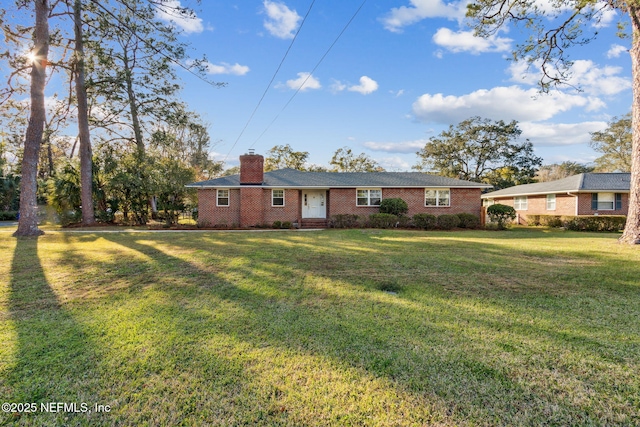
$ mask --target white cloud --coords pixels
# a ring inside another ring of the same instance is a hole
[[[359,80],[360,84],[351,86],[347,89],[350,91],[357,92],[364,95],[370,94],[374,92],[378,89],[378,83],[374,80],[366,76],[362,76]]]
[[[366,95],[375,92],[379,87],[377,82],[367,76],[362,76],[359,80],[360,84],[356,85],[349,85],[337,80],[334,81],[331,86],[331,91],[335,93],[346,90],[360,93]]]
[[[576,60],[571,68],[571,76],[569,83],[583,89],[587,93],[593,95],[614,95],[631,88],[631,79],[617,76],[623,71],[621,67],[609,66],[599,67],[589,60]]]
[[[205,64],[206,72],[213,75],[220,74],[226,74],[237,75],[241,76],[247,74],[251,69],[247,66],[241,65],[237,63],[232,65],[225,62],[219,64],[207,63]]]
[[[290,88],[290,89],[304,91],[311,89],[319,89],[322,87],[319,81],[308,72],[301,72],[297,73],[298,77],[297,79],[291,79],[286,82],[286,86]]]
[[[347,89],[347,85],[337,80],[333,80],[335,81],[331,84],[330,89],[333,93],[336,93],[344,90]]]
[[[601,2],[596,5],[596,9],[600,10],[596,14],[595,19],[592,25],[595,28],[602,28],[609,27],[617,18],[617,11],[614,9],[608,6],[603,2]]]
[[[606,55],[608,59],[616,58],[620,57],[621,53],[628,52],[628,48],[624,46],[616,44],[613,44],[607,52]]]
[[[447,28],[440,28],[433,36],[434,43],[453,52],[469,52],[475,55],[486,52],[502,52],[511,50],[511,45],[512,39],[499,37],[494,35],[488,38],[475,37],[472,31],[461,31],[455,32]]]
[[[551,19],[565,12],[572,10],[573,6],[567,2],[568,3],[560,3],[554,0],[533,0],[531,5],[536,7],[537,11]]]
[[[204,29],[202,19],[197,17],[195,14],[192,16],[188,16],[179,12],[182,7],[180,0],[165,0],[160,7],[156,9],[156,14],[159,19],[172,24],[189,34],[192,33],[201,33]]]
[[[392,8],[390,12],[381,20],[385,29],[394,32],[400,32],[403,27],[413,24],[427,18],[446,18],[458,20],[462,20],[466,12],[466,1],[450,3],[445,3],[441,0],[410,0],[411,6],[402,6],[398,8]]]
[[[517,86],[509,87],[498,87],[488,90],[483,89],[461,96],[437,94],[425,94],[419,97],[413,104],[413,113],[418,120],[425,122],[456,123],[476,115],[496,120],[541,121],[549,119],[559,113],[564,112],[576,107],[583,107],[590,111],[600,109],[605,105],[600,99],[568,94],[557,91],[546,94],[541,94],[534,88],[525,90]]]
[[[538,64],[530,64],[525,61],[511,61],[507,71],[511,76],[509,80],[518,83],[520,83],[532,86],[537,84],[542,76],[542,72]]]
[[[427,140],[422,139],[418,140],[399,142],[374,142],[372,141],[363,143],[362,145],[367,148],[373,151],[377,151],[393,153],[414,153],[422,149],[426,145]]]
[[[293,38],[299,22],[301,18],[296,11],[288,8],[285,4],[267,0],[263,2],[265,12],[269,18],[264,21],[264,26],[270,34],[278,38],[287,39]]]
[[[569,71],[569,78],[567,82],[570,86],[579,88],[589,95],[593,96],[604,95],[609,96],[614,95],[631,88],[631,79],[619,76],[623,71],[622,67],[610,66],[598,67],[592,60],[575,60]],[[532,85],[537,84],[542,75],[542,73],[539,61],[533,64],[529,67],[525,61],[519,61],[511,64],[508,70],[511,75],[510,81]]]
[[[528,139],[537,146],[552,146],[567,145],[588,144],[591,138],[590,133],[606,129],[608,123],[599,121],[590,121],[586,122],[568,124],[564,123],[540,123],[522,122],[518,124],[522,132],[521,137]]]
[[[392,157],[385,157],[378,160],[378,163],[387,171],[398,171],[396,172],[405,171],[411,171],[411,165],[406,161],[407,160],[397,156]]]

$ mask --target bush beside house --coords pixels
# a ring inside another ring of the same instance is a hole
[[[480,218],[471,214],[445,214],[438,216],[432,214],[422,213],[409,217],[405,215],[396,215],[385,213],[378,213],[367,216],[346,214],[336,215],[331,217],[328,224],[330,228],[404,228],[408,229],[415,228],[426,230],[433,230],[437,229],[446,230],[450,230],[456,228],[469,228],[467,229],[479,228],[480,224]]]
[[[579,216],[561,215],[528,215],[528,225],[536,226],[561,227],[574,231],[593,231],[616,232],[624,229],[626,221],[626,216],[618,215]]]

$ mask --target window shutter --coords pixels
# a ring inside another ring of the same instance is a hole
[[[622,208],[622,194],[620,193],[616,193],[615,196],[615,209],[617,210],[621,210]]]
[[[593,210],[597,210],[598,208],[598,194],[596,193],[592,193],[592,197],[591,208]]]

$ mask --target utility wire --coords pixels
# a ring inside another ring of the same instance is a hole
[[[314,5],[316,0],[312,0],[308,10],[305,15],[300,25],[279,64],[267,86],[258,102],[237,138],[230,149],[223,161],[226,162],[227,159],[231,152],[235,147],[248,127],[265,97],[267,93],[274,81],[277,75],[289,53]]]
[[[329,53],[344,33],[359,13],[367,1],[368,0],[363,0],[363,1],[347,23],[335,39],[316,64],[312,70],[294,93],[280,111],[269,124],[253,143],[249,148],[253,148],[255,145],[277,120],[280,116],[301,90],[309,79],[311,78],[313,74]]]

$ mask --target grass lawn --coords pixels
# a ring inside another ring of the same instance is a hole
[[[0,401],[12,403],[36,403],[36,413],[0,413],[0,425],[114,425],[313,426],[640,425],[640,248],[618,245],[614,234],[576,233],[538,229],[516,229],[504,232],[469,231],[441,232],[366,230],[330,230],[318,232],[49,233],[37,239],[16,239],[0,228]],[[47,405],[60,412],[45,412],[40,404]],[[95,404],[104,405],[105,412],[95,412]]]

